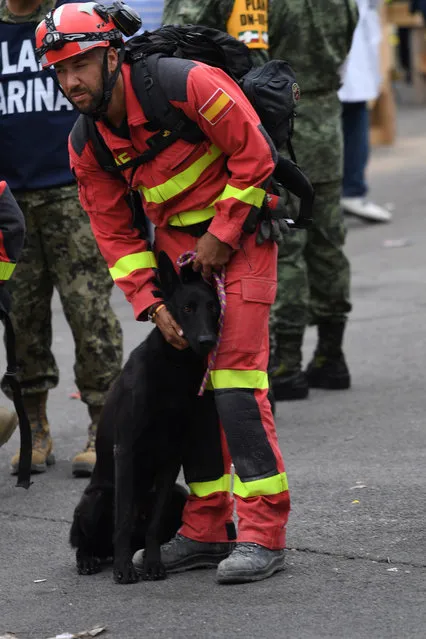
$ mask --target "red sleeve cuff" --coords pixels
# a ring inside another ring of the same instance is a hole
[[[229,222],[225,225],[216,215],[209,226],[208,232],[215,236],[219,240],[231,246],[234,250],[238,250],[240,246],[240,240],[242,233],[241,225],[233,224]]]

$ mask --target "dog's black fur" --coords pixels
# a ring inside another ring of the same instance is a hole
[[[143,579],[160,579],[166,577],[160,554],[160,544],[172,537],[180,525],[187,491],[175,484],[189,432],[188,425],[197,420],[200,427],[200,405],[205,406],[201,412],[216,420],[214,401],[198,398],[197,394],[206,366],[206,356],[217,340],[217,325],[220,309],[216,292],[190,265],[182,268],[178,276],[167,254],[160,252],[158,274],[162,296],[169,310],[182,329],[190,347],[180,352],[165,341],[159,329],[155,328],[143,343],[133,351],[108,396],[99,423],[96,442],[97,460],[91,480],[75,510],[70,535],[70,543],[76,550],[77,569],[80,574],[91,574],[100,570],[102,560],[114,556],[114,580],[119,583],[134,583],[138,578],[132,563],[133,552],[138,548],[145,547]]]

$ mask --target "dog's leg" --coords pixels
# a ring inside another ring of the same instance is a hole
[[[146,534],[146,544],[144,554],[142,580],[160,580],[166,578],[166,571],[164,566],[161,561],[160,541],[166,513],[167,509],[170,504],[173,490],[180,468],[180,460],[157,474],[155,485],[155,496],[154,503]]]
[[[134,583],[138,581],[138,576],[132,564],[131,540],[133,525],[134,514],[133,509],[133,484],[134,480],[133,471],[133,450],[120,441],[120,434],[114,451],[115,459],[115,521],[113,574],[115,582],[121,584]]]

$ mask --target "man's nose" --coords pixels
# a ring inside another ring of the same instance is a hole
[[[60,80],[61,86],[66,93],[70,92],[72,90],[77,87],[80,83],[78,78],[76,74],[71,71],[63,74]]]

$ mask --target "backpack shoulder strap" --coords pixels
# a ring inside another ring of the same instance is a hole
[[[115,163],[113,155],[100,134],[93,120],[87,116],[80,114],[71,131],[70,138],[74,150],[80,157],[88,141],[92,143],[96,159],[102,169],[108,172],[120,175],[120,171]]]
[[[149,123],[149,128],[160,131],[165,130],[170,131],[172,135],[167,136],[168,142],[167,147],[179,138],[194,143],[198,142],[205,137],[200,130],[196,123],[191,120],[179,109],[173,106],[169,101],[185,101],[187,97],[187,79],[189,72],[195,65],[193,61],[180,58],[168,57],[161,54],[154,54],[146,57],[142,57],[131,65],[131,75],[132,85],[139,102]]]

